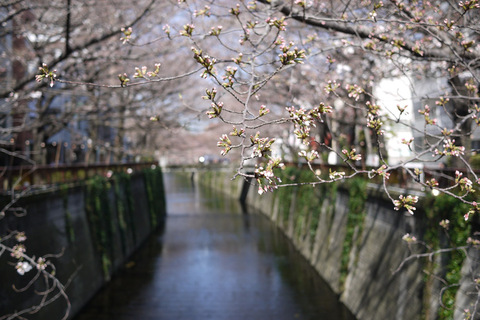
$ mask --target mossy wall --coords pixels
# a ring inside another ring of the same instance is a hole
[[[207,187],[205,190],[207,192],[210,190],[217,194],[219,193],[232,198],[240,199],[242,195],[242,189],[246,181],[242,177],[238,176],[233,180],[234,172],[235,171],[225,168],[217,170],[207,169],[197,169],[193,174],[193,178],[197,184]]]
[[[159,168],[132,175],[116,174],[109,179],[97,177],[73,186],[60,186],[57,190],[23,198],[19,204],[27,209],[27,215],[21,218],[8,216],[0,224],[2,234],[7,230],[24,230],[28,238],[25,244],[28,254],[39,256],[54,253],[63,253],[57,258],[49,258],[56,266],[58,278],[64,283],[69,282],[67,293],[72,304],[71,318],[111,277],[115,271],[122,267],[128,262],[128,258],[141,244],[153,230],[161,226],[165,213],[165,199],[161,170]],[[19,286],[29,279],[30,274],[21,277],[16,274],[15,268],[7,264],[8,257],[5,255],[0,258],[0,271],[3,279],[12,279],[13,283],[2,281],[0,285],[0,314],[4,314],[13,308],[20,309],[24,305],[31,305],[38,302],[38,297],[30,291],[20,294],[12,292],[12,284]],[[27,318],[31,319],[61,319],[66,306],[64,300],[60,300]],[[41,291],[43,287],[35,285],[34,289]]]
[[[367,185],[367,180],[355,179],[339,183],[318,185],[314,187],[300,183],[313,180],[312,173],[307,170],[289,167],[279,173],[283,182],[296,182],[301,184],[295,187],[279,188],[276,192],[259,195],[254,185],[250,188],[246,200],[249,207],[266,215],[287,235],[302,254],[338,294],[343,303],[360,319],[463,319],[463,310],[473,302],[465,293],[469,288],[472,264],[479,264],[473,260],[465,260],[465,256],[458,251],[442,256],[435,256],[431,263],[428,259],[411,259],[398,272],[394,272],[411,253],[425,253],[425,247],[417,244],[409,244],[401,239],[407,233],[414,235],[433,249],[438,248],[441,239],[448,238],[452,247],[463,245],[470,231],[463,221],[462,207],[450,197],[423,198],[414,216],[394,210],[391,202],[377,185]],[[198,179],[206,185],[239,198],[239,193],[232,192],[232,172],[210,172],[198,174]],[[446,308],[440,308],[440,302],[442,284],[437,277],[447,278],[448,284],[460,281],[461,287],[455,285],[442,296]],[[438,224],[444,218],[451,219],[451,227],[446,237]],[[242,190],[238,185],[238,178],[233,183],[235,190]]]

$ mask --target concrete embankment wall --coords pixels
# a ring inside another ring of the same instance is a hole
[[[27,237],[25,243],[26,253],[37,257],[52,254],[46,259],[55,264],[57,278],[67,286],[66,291],[71,305],[70,318],[74,316],[110,278],[114,272],[126,264],[130,255],[136,250],[152,231],[161,225],[165,214],[165,202],[161,169],[157,168],[133,175],[115,174],[111,179],[95,178],[77,186],[68,185],[60,186],[54,190],[41,192],[35,195],[23,197],[16,205],[26,209],[26,214],[19,218],[10,213],[0,222],[1,234],[6,234],[11,230],[24,231]],[[40,303],[40,296],[33,291],[40,292],[46,290],[42,278],[24,292],[17,292],[11,287],[21,288],[27,285],[35,274],[35,269],[20,277],[16,272],[14,265],[16,260],[6,253],[0,257],[0,315],[2,315]],[[62,319],[66,309],[66,301],[60,297],[55,302],[36,313],[25,315],[29,319]]]
[[[281,188],[272,193],[259,195],[256,187],[252,185],[246,196],[247,207],[265,214],[290,238],[297,248],[339,296],[342,302],[360,319],[463,319],[463,310],[471,307],[475,301],[466,296],[469,281],[468,266],[472,266],[472,260],[462,255],[433,255],[431,260],[424,258],[405,260],[413,253],[425,253],[425,246],[416,242],[409,243],[401,239],[407,232],[433,248],[449,239],[457,242],[450,245],[464,244],[470,230],[462,221],[464,208],[446,198],[432,199],[422,199],[414,216],[401,211],[395,211],[391,202],[377,186],[367,184],[365,180],[358,179],[344,183]],[[241,178],[231,181],[232,173],[218,172],[215,176],[210,172],[205,176],[199,175],[199,179],[221,192],[240,198],[244,182]],[[282,175],[282,180],[288,182],[312,181],[311,172],[290,167]],[[453,286],[454,292],[443,292],[444,304],[449,303],[449,308],[440,308],[440,291],[444,285],[438,278],[446,278],[453,283],[461,281],[464,287]],[[448,237],[438,225],[444,217],[450,217],[451,223]],[[403,264],[402,268],[395,272]]]

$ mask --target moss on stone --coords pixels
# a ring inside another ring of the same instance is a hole
[[[346,278],[348,274],[348,270],[350,263],[352,247],[358,246],[361,239],[363,230],[366,213],[365,207],[366,209],[367,193],[366,188],[367,180],[360,178],[353,178],[347,182],[345,186],[347,189],[349,195],[347,219],[346,228],[346,232],[342,248],[342,253],[340,271],[340,289],[343,291]],[[353,261],[355,266],[357,262],[357,257],[354,257],[355,261]]]
[[[471,225],[464,220],[464,214],[469,211],[469,206],[454,197],[442,194],[442,195],[428,199],[431,204],[426,211],[428,223],[426,230],[425,239],[428,245],[434,250],[447,246],[454,248],[460,247],[465,245],[471,232]],[[454,250],[447,254],[447,259],[444,277],[446,282],[444,286],[449,288],[443,292],[442,299],[442,303],[445,307],[440,307],[438,315],[440,319],[453,319],[455,304],[455,298],[459,287],[458,285],[461,279],[461,269],[466,256],[463,250]],[[450,221],[448,229],[444,229],[439,226],[440,221],[447,219]],[[449,243],[440,243],[440,238],[444,238]]]
[[[145,182],[145,186],[147,194],[148,208],[149,208],[151,225],[153,229],[157,228],[163,220],[165,215],[166,209],[166,204],[163,181],[163,175],[160,167],[153,169],[147,169],[143,171]]]
[[[111,186],[107,179],[100,177],[95,177],[90,179],[86,183],[85,202],[86,206],[85,208],[92,233],[93,241],[100,256],[105,279],[110,279],[112,268],[112,262],[114,259],[114,250],[113,239],[114,229],[111,213],[110,203],[108,195],[108,192]]]

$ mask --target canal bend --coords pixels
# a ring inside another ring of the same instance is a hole
[[[101,290],[75,319],[80,320],[93,319],[97,320],[114,319],[166,319],[173,320],[216,319],[240,320],[248,319],[271,320],[296,319],[347,320],[354,319],[326,284],[288,241],[278,228],[262,215],[242,212],[239,203],[211,193],[194,185],[188,174],[166,173],[164,178],[167,192],[167,218],[164,226],[153,235],[148,240],[106,287]]]

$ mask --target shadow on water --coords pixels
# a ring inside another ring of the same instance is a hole
[[[91,319],[101,320],[110,319],[170,319],[174,320],[189,319],[209,319],[242,320],[246,319],[273,320],[294,319],[349,320],[354,319],[320,277],[293,247],[282,233],[265,216],[254,214],[242,214],[242,208],[237,202],[210,195],[201,187],[194,188],[188,175],[165,174],[168,216],[164,229],[152,235],[142,248],[131,259],[130,266],[117,274],[109,285],[100,291],[76,319],[80,320]]]

